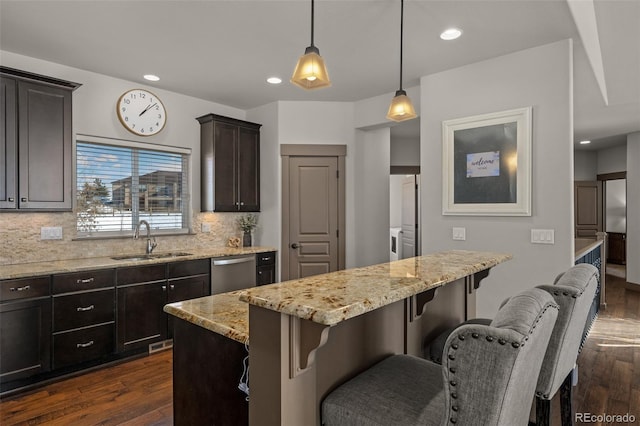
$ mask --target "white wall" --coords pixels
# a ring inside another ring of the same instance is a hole
[[[419,137],[414,139],[410,138],[403,138],[393,137],[391,140],[391,153],[390,162],[391,166],[420,166],[420,141]]]
[[[402,182],[406,175],[390,175],[389,178],[389,215],[390,227],[400,227],[402,224]]]
[[[247,120],[262,124],[260,135],[260,156],[261,160],[260,177],[261,212],[259,216],[259,225],[254,233],[256,245],[271,246],[280,249],[281,239],[280,225],[281,221],[279,214],[281,207],[280,169],[273,164],[279,159],[280,148],[278,141],[278,103],[275,102],[247,111]]]
[[[597,151],[597,174],[602,174],[620,172],[627,170],[627,150],[626,145],[622,145]]]
[[[356,136],[355,154],[356,158],[355,171],[356,169],[355,182],[357,190],[355,194],[354,203],[356,218],[355,239],[355,260],[351,266],[365,266],[389,261],[389,251],[388,244],[390,221],[389,205],[390,131],[388,127],[375,130],[358,130]]]
[[[579,181],[595,181],[597,178],[597,151],[574,151],[574,180]]]
[[[564,40],[421,78],[421,149],[423,254],[450,249],[486,250],[511,253],[514,259],[494,268],[479,290],[477,305],[477,315],[493,317],[502,299],[537,284],[551,283],[556,274],[572,266],[574,258],[573,225],[573,156],[572,41]],[[518,217],[443,216],[441,203],[442,185],[442,148],[441,121],[450,119],[506,110],[526,106],[533,106],[532,177],[532,217]],[[530,232],[532,228],[555,229],[555,245],[530,244]],[[466,227],[466,241],[451,241],[452,226]]]
[[[634,284],[640,285],[640,189],[640,152],[640,131],[627,136],[627,244],[627,282]]]
[[[194,212],[200,211],[200,126],[195,118],[208,113],[213,113],[245,120],[245,111],[235,108],[156,88],[149,84],[129,81],[118,79],[95,73],[4,51],[0,51],[2,58],[2,65],[13,68],[79,83],[83,85],[73,92],[73,135],[80,134],[137,141],[153,144],[184,147],[192,149],[192,179],[191,183],[192,195],[192,207]],[[116,103],[121,94],[133,88],[146,88],[161,98],[167,112],[167,123],[163,131],[156,135],[147,137],[136,136],[125,129],[120,123],[116,115]]]

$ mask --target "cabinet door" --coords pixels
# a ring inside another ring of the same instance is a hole
[[[238,175],[239,211],[256,212],[260,210],[260,173],[259,166],[260,162],[259,157],[260,150],[259,145],[259,131],[257,130],[239,127],[238,154]]]
[[[158,281],[149,283],[117,287],[117,309],[118,351],[127,351],[133,349],[145,347],[154,342],[166,339],[167,323],[167,317],[163,311],[163,307],[167,298],[167,281]]]
[[[264,285],[271,284],[275,282],[275,265],[266,265],[264,266],[258,266],[257,268],[256,285],[259,286]]]
[[[27,377],[50,370],[51,338],[51,302],[50,297],[5,303],[0,305],[0,382],[6,382]]]
[[[19,209],[72,210],[71,162],[72,158],[71,119],[71,92],[64,89],[26,82],[18,82],[19,151]]]
[[[238,126],[231,125],[226,123],[215,122],[214,125],[214,190],[215,212],[234,212],[238,210],[237,186],[237,154]]]
[[[0,80],[0,167],[0,208],[5,209],[15,209],[17,206],[17,167],[17,111],[16,82],[15,80],[2,77]]]
[[[209,294],[210,284],[210,274],[204,274],[185,278],[169,280],[169,289],[167,303],[172,303],[206,296]],[[173,316],[167,314],[168,326],[168,338],[173,338],[174,319]]]

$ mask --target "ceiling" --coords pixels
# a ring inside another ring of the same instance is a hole
[[[306,0],[270,1],[111,0],[57,1],[0,0],[0,49],[185,94],[242,109],[248,109],[279,100],[354,101],[396,91],[399,81],[399,0],[317,0],[315,7],[315,42],[327,64],[332,82],[332,87],[315,91],[304,91],[287,82],[296,61],[310,43],[310,2]],[[418,85],[421,76],[568,38],[574,38],[574,123],[576,141],[589,138],[594,142],[586,149],[594,149],[624,140],[626,134],[640,129],[640,0],[597,0],[594,4],[598,41],[596,48],[601,54],[608,101],[606,105],[566,0],[457,1],[407,0],[405,4],[404,41],[404,88]],[[402,138],[419,133],[418,120],[392,128],[392,134]],[[451,26],[461,28],[464,34],[460,39],[448,42],[440,40],[439,33]],[[162,79],[156,83],[145,82],[142,74],[158,74]],[[283,79],[282,85],[270,85],[264,80],[272,75]]]

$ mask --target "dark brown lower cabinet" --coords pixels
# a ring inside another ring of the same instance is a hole
[[[243,344],[180,319],[175,318],[174,325],[173,370],[173,394],[174,422],[175,426],[186,425],[207,425],[244,426],[248,425],[248,402],[245,394],[238,388],[244,369],[243,360],[248,354]]]
[[[27,378],[50,370],[51,343],[51,299],[48,297],[25,300],[21,300],[0,304],[0,384],[14,380]]]
[[[256,286],[271,284],[276,282],[276,253],[274,250],[273,252],[257,253],[256,256]]]
[[[210,275],[208,274],[199,275],[190,277],[174,279],[170,279],[169,282],[168,298],[166,303],[170,303],[202,297],[209,294],[210,280]],[[173,338],[173,328],[174,316],[164,314],[168,317],[168,328],[167,332],[168,338]]]
[[[167,321],[166,314],[162,311],[167,299],[167,280],[158,281],[118,287],[117,292],[117,315],[118,351],[122,352],[147,347],[151,343],[167,339]]]
[[[150,344],[172,338],[172,325],[169,316],[162,310],[165,304],[209,295],[210,279],[210,259],[200,259],[198,260],[124,268],[118,269],[117,274],[117,339],[118,352],[124,352],[144,348]]]

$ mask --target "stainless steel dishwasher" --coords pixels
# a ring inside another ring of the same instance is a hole
[[[211,294],[218,294],[256,286],[256,258],[254,254],[217,258],[213,258],[211,266]]]

